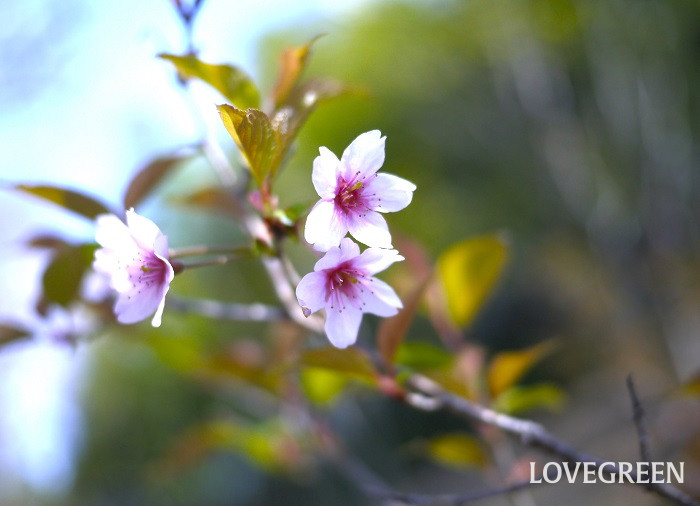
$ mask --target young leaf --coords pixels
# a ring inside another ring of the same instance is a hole
[[[288,48],[282,53],[280,65],[280,72],[273,91],[275,110],[285,104],[290,93],[295,86],[306,65],[311,47],[322,35],[318,35],[302,46],[292,48]]]
[[[48,303],[56,303],[63,306],[67,306],[79,297],[80,288],[84,273],[92,263],[94,252],[97,247],[95,244],[81,244],[77,245],[69,245],[57,251],[44,272],[42,280],[43,286],[43,299]]]
[[[437,436],[429,440],[428,445],[428,452],[431,457],[439,463],[446,466],[455,468],[476,467],[482,467],[487,463],[487,458],[484,452],[481,444],[474,436],[464,433],[450,433]]]
[[[94,198],[71,190],[47,185],[16,185],[14,188],[29,194],[42,198],[80,215],[90,219],[95,219],[98,215],[112,212],[108,208],[108,207]]]
[[[314,403],[323,406],[330,406],[338,397],[342,392],[350,380],[348,376],[326,369],[311,367],[302,368],[300,378],[302,387],[307,398]]]
[[[144,199],[162,179],[164,179],[179,163],[187,158],[186,156],[163,156],[155,159],[140,170],[131,181],[125,194],[124,201],[124,208],[127,209],[134,207]]]
[[[262,187],[264,182],[274,178],[282,156],[279,134],[272,126],[266,114],[256,109],[241,110],[229,105],[221,105],[217,107],[225,127],[236,143],[245,159],[257,184]]]
[[[446,350],[424,342],[402,342],[396,353],[394,362],[403,366],[419,370],[426,370],[443,368],[451,364],[454,360],[454,356]]]
[[[0,345],[4,345],[9,343],[29,336],[31,334],[28,330],[11,325],[7,324],[0,324]]]
[[[513,385],[530,369],[539,361],[553,351],[554,345],[552,341],[545,341],[525,350],[502,352],[497,354],[492,360],[489,366],[488,373],[488,384],[492,396],[496,397]]]
[[[440,256],[437,263],[438,270],[445,292],[449,314],[456,325],[462,327],[469,324],[484,301],[493,289],[506,262],[508,248],[505,239],[499,235],[489,235],[465,240],[451,247]]]
[[[380,353],[387,365],[393,364],[396,353],[404,338],[414,317],[429,281],[430,281],[430,275],[420,283],[413,290],[404,301],[404,307],[395,316],[388,318],[382,320],[377,331],[377,345]]]
[[[186,78],[196,78],[201,80],[213,87],[227,99],[241,109],[256,108],[260,107],[260,96],[257,88],[248,75],[239,68],[228,65],[219,65],[204,63],[192,55],[179,56],[162,53],[159,57],[173,63],[180,74]]]
[[[301,358],[301,363],[306,366],[329,370],[339,373],[343,373],[357,378],[374,382],[376,374],[373,366],[367,355],[362,351],[356,348],[351,348],[342,350],[334,348],[321,348],[306,351]]]
[[[501,393],[495,400],[493,404],[494,409],[509,414],[516,414],[525,411],[537,408],[545,408],[551,410],[555,410],[561,407],[564,402],[566,397],[562,390],[558,386],[547,383],[540,383],[540,384],[521,386],[516,386],[509,388]]]

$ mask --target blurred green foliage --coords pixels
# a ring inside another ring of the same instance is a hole
[[[624,392],[621,378],[633,368],[655,380],[654,394],[661,396],[698,363],[698,355],[684,356],[674,325],[697,327],[698,275],[700,184],[696,174],[700,112],[700,3],[687,1],[563,0],[465,0],[417,3],[379,3],[323,26],[296,27],[269,38],[263,46],[264,89],[273,89],[281,49],[327,31],[313,46],[308,74],[329,76],[368,92],[368,96],[347,96],[319,107],[302,130],[294,154],[274,184],[283,208],[316,200],[309,174],[320,145],[339,153],[358,133],[377,128],[387,135],[386,171],[409,179],[418,186],[412,206],[387,218],[396,236],[410,237],[431,263],[450,245],[476,235],[507,229],[512,236],[512,264],[497,293],[467,330],[467,337],[483,346],[482,352],[448,357],[423,308],[395,355],[400,366],[446,368],[470,390],[470,365],[503,362],[502,350],[525,348],[556,335],[561,347],[534,372],[525,371],[545,353],[510,355],[531,358],[520,364],[525,386],[492,385],[496,406],[509,411],[562,404],[561,390],[540,381],[554,379],[574,389],[572,402],[581,405],[575,421],[556,420],[556,431],[581,433],[599,443],[608,457],[627,450],[613,429],[603,434],[585,431],[603,416],[629,431],[625,402],[601,403],[590,384]],[[87,430],[75,487],[66,504],[361,504],[364,500],[345,479],[321,464],[304,462],[300,473],[280,476],[242,453],[221,452],[185,467],[169,479],[155,471],[191,427],[233,412],[245,422],[229,433],[228,447],[241,449],[240,433],[270,438],[266,423],[283,409],[273,403],[253,401],[246,394],[251,378],[229,364],[234,381],[191,380],[201,356],[221,358],[229,348],[245,343],[250,374],[256,364],[270,365],[299,334],[287,327],[215,322],[196,316],[175,315],[166,311],[167,325],[157,332],[144,325],[122,329],[96,342],[95,365],[85,392]],[[466,450],[456,455],[447,435],[465,430],[454,418],[418,413],[363,388],[369,382],[329,376],[324,356],[306,357],[302,382],[308,396],[329,410],[326,418],[356,456],[398,488],[442,493],[485,488],[480,470],[452,475],[403,449],[416,440],[431,440],[433,455],[444,462],[495,465],[468,433],[457,436]],[[246,260],[209,273],[186,273],[187,281],[173,285],[173,294],[271,303],[270,289],[256,260]],[[175,243],[236,241],[242,235],[226,220],[215,221],[188,208],[174,206],[164,211],[161,225]],[[304,272],[314,262],[299,245],[289,244],[288,251]],[[191,190],[192,175],[162,193]],[[376,319],[364,326],[360,343],[370,343]],[[669,458],[694,459],[680,447],[668,449]],[[543,503],[562,499],[540,489]],[[194,162],[185,169],[189,175],[205,170]],[[175,348],[162,347],[168,338],[178,342]],[[467,323],[471,309],[456,323]],[[404,272],[396,268],[397,285]]]

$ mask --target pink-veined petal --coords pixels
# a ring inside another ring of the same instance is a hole
[[[382,248],[367,248],[355,261],[354,265],[359,268],[363,269],[370,274],[375,274],[384,270],[394,263],[400,261],[404,260],[404,256],[399,255],[397,250],[393,249],[390,250]]]
[[[335,211],[335,207],[334,202],[330,201],[321,200],[313,207],[308,216],[306,222],[304,236],[307,242],[315,245],[315,249],[322,251],[326,251],[332,247],[338,245],[347,232],[347,228],[342,220]]]
[[[394,212],[402,210],[409,205],[412,200],[413,192],[416,188],[414,184],[404,179],[394,175],[385,173],[378,174],[368,182],[365,192],[373,195],[370,200],[373,209],[382,212]]]
[[[297,286],[296,291],[296,295],[300,305],[313,313],[324,307],[326,302],[326,287],[327,279],[323,272],[310,272],[303,277]]]
[[[314,186],[319,196],[323,199],[333,199],[336,187],[340,162],[335,154],[323,146],[319,148],[320,155],[315,158],[313,163],[312,180]]]
[[[332,345],[338,348],[345,348],[355,343],[356,341],[362,317],[362,312],[358,309],[352,306],[348,306],[344,309],[337,307],[333,309],[327,308],[327,316],[324,329]]]
[[[388,226],[385,220],[379,213],[373,211],[369,211],[362,215],[355,214],[348,217],[347,224],[350,234],[360,242],[370,247],[387,248],[391,248],[391,235],[388,229]]]
[[[137,293],[136,289],[120,294],[115,305],[114,310],[117,319],[120,323],[127,324],[135,323],[145,319],[156,311],[164,298],[162,291],[157,285]]]
[[[144,249],[149,250],[153,250],[157,238],[162,234],[157,226],[149,219],[139,215],[138,215],[133,208],[126,211],[126,219],[129,230],[135,241]]]
[[[363,311],[385,317],[396,315],[399,308],[403,307],[401,300],[392,288],[386,283],[376,278],[370,278],[365,285],[366,287],[362,299],[364,303]]]
[[[367,178],[375,173],[380,169],[384,162],[385,156],[385,143],[386,137],[382,137],[379,130],[375,130],[359,135],[345,150],[341,158],[341,165],[346,181],[357,175],[360,179]]]

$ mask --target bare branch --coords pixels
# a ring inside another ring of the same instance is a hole
[[[225,303],[217,301],[205,299],[187,299],[170,296],[167,300],[167,307],[181,312],[188,312],[223,320],[246,321],[259,321],[263,322],[288,320],[288,316],[282,308],[256,303],[250,304]]]
[[[578,451],[565,442],[557,438],[545,430],[541,425],[534,422],[502,414],[446,391],[435,382],[421,375],[412,375],[405,383],[414,393],[405,397],[407,403],[417,409],[433,411],[437,409],[445,409],[471,421],[477,421],[497,428],[520,439],[523,444],[543,450],[571,462],[592,462],[596,470],[610,477],[614,474],[619,474],[620,470],[617,465]],[[673,485],[662,483],[633,483],[683,506],[700,506],[693,498]],[[630,472],[633,481],[637,481],[636,473]],[[428,401],[423,400],[417,401],[421,397],[426,397]]]
[[[641,460],[645,462],[649,462],[651,461],[649,449],[649,435],[646,429],[644,419],[645,413],[637,394],[632,376],[631,374],[626,377],[626,382],[632,404],[633,416],[633,420],[637,431],[639,443]]]

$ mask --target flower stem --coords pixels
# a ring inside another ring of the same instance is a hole
[[[246,247],[222,246],[212,246],[200,245],[198,246],[194,246],[175,249],[171,249],[169,252],[169,258],[180,258],[189,256],[193,256],[213,254],[232,254],[238,257],[240,257],[246,254],[250,253],[250,249]]]
[[[194,262],[190,262],[186,263],[178,262],[182,265],[181,270],[217,265],[223,265],[229,262],[240,258],[240,255],[220,255],[215,257],[204,260]]]

